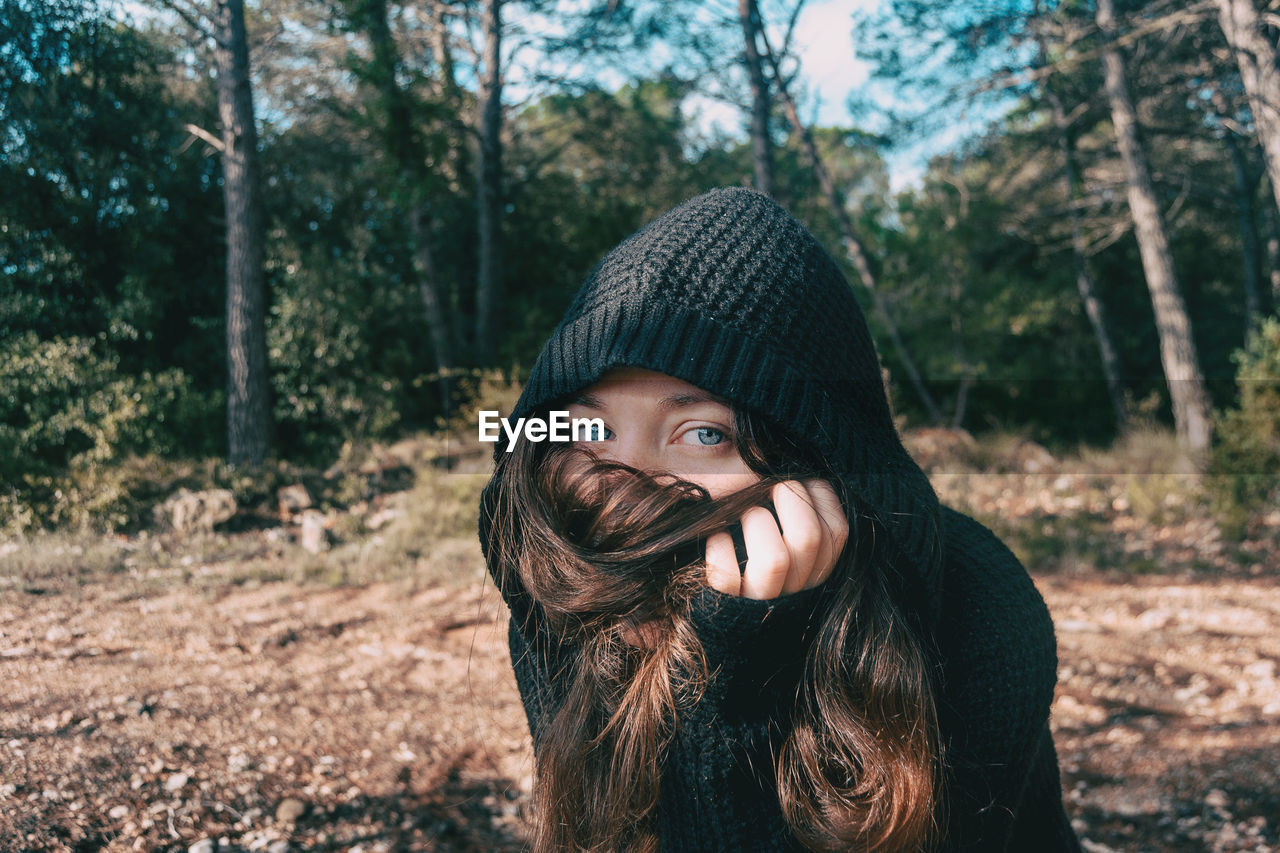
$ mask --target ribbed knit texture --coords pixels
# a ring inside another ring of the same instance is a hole
[[[1049,614],[1021,564],[984,526],[940,506],[924,474],[906,453],[892,424],[877,358],[862,314],[838,266],[803,226],[765,195],[739,188],[712,191],[668,212],[614,249],[592,272],[537,360],[513,416],[522,417],[563,402],[616,366],[642,367],[675,376],[756,412],[818,448],[846,486],[883,524],[899,591],[934,636],[944,667],[939,712],[950,771],[947,834],[941,849],[1043,853],[1079,850],[1065,815],[1047,718],[1056,676],[1056,649]],[[665,851],[779,851],[800,849],[782,818],[774,783],[773,759],[788,730],[790,707],[823,586],[771,601],[737,598],[706,589],[693,599],[691,617],[713,673],[702,701],[680,719],[663,766],[658,828]],[[540,625],[521,590],[502,590],[513,614],[509,634],[516,677],[537,748],[542,724],[559,702],[564,656],[573,654]],[[482,498],[481,541],[486,542],[491,491]]]

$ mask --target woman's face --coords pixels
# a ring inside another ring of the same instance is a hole
[[[651,474],[667,473],[702,486],[715,498],[730,494],[761,479],[744,462],[737,450],[733,429],[734,419],[730,407],[715,396],[680,379],[644,369],[627,367],[610,370],[596,383],[576,396],[567,408],[571,418],[601,418],[606,430],[594,441],[577,442],[577,446],[590,450],[602,459],[623,463]]]

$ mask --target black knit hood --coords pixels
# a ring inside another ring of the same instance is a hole
[[[745,188],[724,188],[701,195],[664,214],[614,248],[590,274],[537,359],[512,417],[525,417],[593,384],[611,367],[640,367],[677,377],[768,419],[819,450],[845,485],[877,516],[892,541],[891,558],[930,623],[936,620],[940,605],[941,558],[938,501],[925,475],[904,450],[891,418],[880,367],[862,311],[838,265],[804,226],[768,196]]]

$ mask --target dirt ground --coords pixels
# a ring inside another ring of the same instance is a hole
[[[224,566],[201,567],[202,585],[142,584],[120,575],[101,577],[66,591],[8,589],[0,598],[0,850],[347,851],[499,851],[520,849],[531,770],[530,743],[506,653],[504,612],[495,591],[479,582],[412,592],[404,583],[333,589],[282,582],[218,582]],[[1053,717],[1069,810],[1092,851],[1267,851],[1280,849],[1280,592],[1272,579],[1153,575],[1135,579],[1093,574],[1036,578],[1058,623],[1062,678]]]

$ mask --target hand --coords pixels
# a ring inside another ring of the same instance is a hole
[[[829,577],[848,538],[849,524],[836,494],[830,483],[820,480],[782,482],[774,486],[771,495],[778,519],[765,507],[755,507],[742,514],[741,523],[747,554],[745,571],[740,571],[732,538],[726,531],[708,537],[706,547],[707,581],[711,587],[725,594],[757,599],[770,599],[818,586]]]

